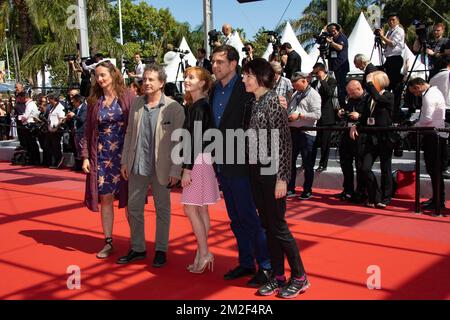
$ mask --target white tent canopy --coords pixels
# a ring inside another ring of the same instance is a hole
[[[301,69],[305,72],[311,72],[314,63],[303,48],[297,38],[290,23],[287,22],[281,37],[281,43],[289,42],[294,50],[299,54],[302,60],[302,64]],[[271,42],[263,56],[267,61],[272,51],[273,53],[273,48]]]
[[[356,54],[364,54],[370,59],[372,54],[371,62],[376,66],[380,65],[380,61],[377,47],[374,49],[375,38],[374,37],[373,32],[368,23],[362,11],[348,39],[348,43],[349,47],[348,52],[348,56],[350,67],[350,73],[355,71],[360,72],[360,70],[356,68],[353,62],[354,58]]]
[[[409,48],[407,45],[406,47],[403,54],[404,63],[403,70],[403,74],[407,74],[407,72],[411,71],[413,67],[414,59],[415,61],[416,57]],[[421,77],[424,79],[426,78],[425,75],[425,66],[422,61],[423,61],[421,54],[417,59],[417,61],[415,62],[413,71],[410,78]]]
[[[184,55],[182,60],[181,58],[181,54],[177,52],[171,51],[167,52],[164,56],[165,71],[167,75],[167,82],[175,82],[184,80],[184,76],[181,67],[180,62],[183,62],[184,66],[187,64],[191,66],[196,66],[196,59],[191,50],[184,36],[179,46],[179,50],[180,49],[184,51],[189,51],[189,54]],[[176,75],[178,71],[178,76]]]

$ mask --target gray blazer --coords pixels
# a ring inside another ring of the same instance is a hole
[[[171,155],[172,149],[179,142],[175,141],[171,141],[171,136],[173,131],[183,127],[185,116],[184,109],[179,103],[164,95],[164,106],[161,107],[158,117],[157,124],[155,131],[155,151],[154,158],[157,177],[160,184],[166,186],[169,182],[169,177],[181,178],[181,174],[182,168],[181,164],[176,165],[172,162]],[[141,123],[141,119],[145,102],[145,97],[141,96],[135,98],[132,104],[129,115],[127,131],[126,132],[121,162],[121,166],[125,165],[130,173],[134,163]]]

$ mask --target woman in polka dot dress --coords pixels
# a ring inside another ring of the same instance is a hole
[[[207,267],[212,270],[214,256],[209,251],[207,240],[210,223],[208,206],[217,202],[220,198],[218,186],[214,170],[212,164],[211,154],[202,152],[209,143],[201,141],[204,132],[212,127],[212,116],[210,106],[207,100],[208,93],[212,87],[213,83],[211,76],[204,68],[198,67],[192,67],[187,69],[185,74],[186,108],[186,116],[184,125],[184,129],[188,130],[191,136],[191,150],[190,154],[184,153],[183,175],[181,183],[183,188],[182,197],[181,201],[184,205],[184,210],[190,221],[197,240],[198,247],[194,262],[187,267],[190,272],[195,273],[203,273]],[[201,143],[201,151],[194,155],[194,153],[199,147]],[[201,126],[201,130],[195,130],[193,129]]]

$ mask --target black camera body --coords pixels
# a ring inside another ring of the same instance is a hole
[[[209,45],[212,47],[214,47],[216,42],[217,42],[219,38],[222,34],[221,32],[216,30],[217,29],[213,29],[208,32],[209,40]]]
[[[63,59],[64,59],[65,62],[73,61],[77,60],[77,55],[75,54],[71,54],[69,55],[65,55]]]
[[[281,35],[274,31],[264,31],[263,33],[267,34],[268,35],[267,42],[272,44],[273,50],[273,54],[276,58],[279,54],[279,49],[281,46]]]
[[[188,54],[191,52],[188,50],[183,50],[179,48],[174,48],[173,51],[178,53],[185,54],[183,55]]]
[[[321,55],[323,55],[327,56],[329,51],[329,43],[327,42],[327,38],[332,37],[334,36],[331,33],[327,32],[322,32],[318,35],[314,35],[313,37],[315,38],[315,43],[319,45],[319,50]]]
[[[141,60],[143,64],[152,64],[156,62],[156,56],[150,56],[148,57],[141,57]]]
[[[249,49],[247,47],[243,47],[242,50],[242,52],[244,52],[248,54],[249,53]]]
[[[430,26],[427,22],[423,22],[417,19],[412,22],[415,28],[415,32],[417,36],[420,43],[422,44],[426,44],[428,39],[428,27]]]

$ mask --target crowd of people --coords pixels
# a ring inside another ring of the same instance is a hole
[[[16,84],[16,92],[0,109],[6,111],[1,114],[15,120],[21,145],[29,154],[30,164],[60,167],[63,161],[61,143],[62,135],[68,132],[76,162],[76,169],[86,173],[85,205],[92,211],[101,213],[105,243],[96,257],[103,260],[113,254],[114,199],[119,199],[119,207],[126,207],[130,231],[130,251],[116,260],[120,265],[146,258],[144,209],[150,187],[156,211],[156,228],[153,267],[163,267],[167,262],[171,209],[171,188],[183,187],[181,201],[197,241],[197,248],[192,261],[186,268],[188,272],[197,273],[213,270],[214,258],[207,241],[210,225],[209,210],[220,198],[219,186],[223,196],[238,250],[238,265],[223,276],[226,281],[251,275],[247,285],[258,288],[257,293],[265,296],[275,294],[282,298],[292,298],[307,290],[310,285],[296,242],[285,219],[287,200],[298,199],[305,201],[313,197],[314,172],[326,172],[331,142],[331,128],[339,123],[350,129],[339,135],[339,156],[344,179],[342,192],[336,195],[339,199],[382,209],[390,204],[393,194],[391,164],[397,135],[381,129],[393,127],[401,80],[398,76],[404,33],[398,23],[397,14],[389,17],[389,32],[379,34],[386,47],[386,61],[383,70],[372,65],[366,56],[357,54],[353,64],[364,72],[362,81],[354,80],[347,81],[346,74],[349,70],[348,43],[338,24],[328,25],[331,55],[328,67],[322,62],[315,63],[312,72],[301,71],[301,59],[288,42],[281,46],[287,57],[283,60],[270,62],[249,54],[243,66],[239,68],[239,51],[227,44],[216,45],[209,60],[202,48],[198,50],[198,66],[188,68],[185,73],[183,99],[174,99],[173,89],[162,66],[156,64],[142,65],[139,53],[135,55],[136,69],[128,73],[134,80],[127,88],[121,72],[109,60],[98,60],[91,68],[93,74],[92,85],[87,96],[83,97],[78,89],[70,89],[64,102],[57,92],[37,95],[35,103],[21,83]],[[430,81],[413,77],[407,84],[407,90],[414,97],[421,97],[420,112],[416,126],[443,128],[450,109],[448,83],[450,66],[449,55],[441,54],[432,66],[440,66]],[[427,132],[423,137],[425,164],[432,181],[433,197],[423,204],[423,209],[445,208],[445,192],[442,173],[437,168],[446,166],[447,133]],[[238,161],[239,146],[200,139],[213,129],[226,136],[228,131],[246,130],[254,133],[255,148],[245,143],[246,161]],[[182,142],[192,152],[183,154],[182,164],[175,161],[173,151],[179,142],[172,137],[178,129],[185,129],[192,137]],[[297,162],[300,154],[305,178],[300,196],[296,192]],[[373,165],[378,157],[380,162],[381,178],[379,183],[373,171]],[[285,274],[285,257],[292,271],[289,280]],[[443,156],[439,159],[435,150],[439,139]],[[314,169],[318,147],[320,151],[319,168]],[[276,131],[276,139],[271,135],[265,138],[260,133]],[[214,157],[218,152],[228,161],[220,162]],[[37,140],[43,151],[43,158],[41,162]],[[41,130],[30,130],[42,123]],[[273,166],[277,169],[273,172],[265,170]],[[260,155],[265,146],[265,158]],[[249,53],[253,47],[246,45]]]

